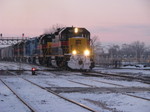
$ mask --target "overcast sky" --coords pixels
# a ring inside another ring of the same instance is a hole
[[[102,43],[130,43],[134,41],[141,41],[146,43],[150,45],[150,0],[0,0],[0,32],[5,36],[19,36],[23,33],[25,33],[25,36],[37,36],[43,33],[47,29],[49,29],[52,25],[59,24],[67,26],[84,27],[90,31],[92,36],[97,35]]]

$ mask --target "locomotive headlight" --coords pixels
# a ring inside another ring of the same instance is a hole
[[[72,52],[73,55],[76,55],[77,53],[76,49],[75,51],[74,49]]]
[[[84,53],[85,56],[89,56],[90,55],[90,51],[89,50],[85,50]]]
[[[78,33],[78,28],[75,28],[74,31],[76,33]]]

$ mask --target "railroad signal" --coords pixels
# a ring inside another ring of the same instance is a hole
[[[32,75],[37,75],[35,74],[36,68],[32,68],[31,72],[32,70]]]

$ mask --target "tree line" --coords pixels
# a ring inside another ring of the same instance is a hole
[[[116,45],[111,45],[107,46],[107,50],[104,48],[106,48],[105,46],[101,46],[101,44],[95,43],[94,45],[95,57],[98,58],[99,62],[100,61],[106,60],[104,61],[110,60],[108,61],[113,60],[118,60],[127,62],[131,61],[129,62],[135,62],[142,63],[142,62],[146,63],[150,63],[150,47],[146,46],[144,42],[136,41],[130,44],[124,44],[120,45],[114,44]],[[99,59],[100,58],[102,59]]]

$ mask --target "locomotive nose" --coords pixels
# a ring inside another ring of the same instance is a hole
[[[80,59],[78,63],[79,65],[83,64],[83,61],[81,60]]]

